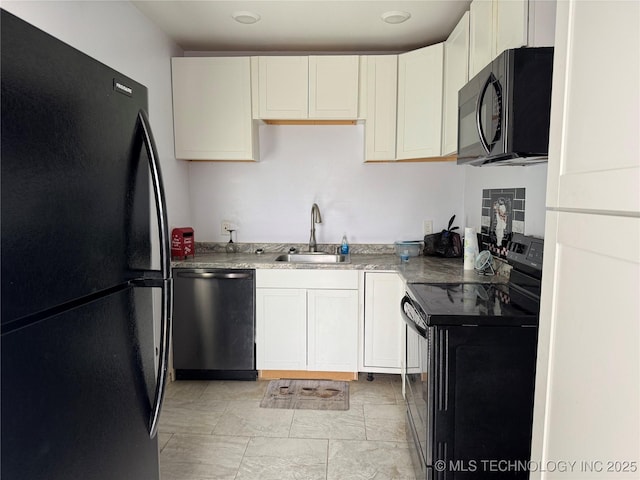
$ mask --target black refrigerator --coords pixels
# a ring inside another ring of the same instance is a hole
[[[1,139],[0,148],[1,170],[1,477],[5,480],[120,479],[151,480],[159,478],[157,427],[166,378],[171,308],[170,258],[166,210],[157,153],[147,119],[147,91],[144,86],[93,59],[5,11],[1,11]],[[152,269],[152,242],[160,253],[160,268]]]

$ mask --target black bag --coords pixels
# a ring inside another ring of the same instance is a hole
[[[462,242],[459,234],[453,231],[459,228],[458,226],[452,227],[455,216],[454,214],[449,221],[447,229],[435,234],[424,235],[424,256],[438,256],[450,258],[462,256]]]

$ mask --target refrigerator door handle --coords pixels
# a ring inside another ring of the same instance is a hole
[[[146,112],[141,108],[138,115],[146,151],[148,156],[156,206],[158,227],[160,236],[160,254],[162,281],[162,304],[160,342],[159,351],[160,363],[157,374],[155,391],[148,428],[150,437],[156,436],[167,377],[169,350],[169,341],[171,328],[172,284],[170,265],[170,247],[165,196],[164,191],[157,151]]]
[[[162,289],[162,319],[160,337],[161,337],[159,349],[160,364],[158,367],[154,399],[151,409],[151,414],[148,428],[151,439],[156,436],[158,428],[162,404],[166,385],[167,377],[169,354],[169,346],[171,326],[172,284],[172,278],[164,279],[164,285]]]
[[[155,197],[158,225],[160,237],[160,252],[162,277],[166,279],[170,277],[170,245],[164,188],[158,157],[158,155],[147,114],[142,108],[137,115],[142,129],[143,138],[149,161],[149,165]]]

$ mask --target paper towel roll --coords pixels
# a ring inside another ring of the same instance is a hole
[[[475,259],[479,251],[478,247],[477,236],[474,228],[466,227],[464,237],[464,270],[473,270],[475,266]]]

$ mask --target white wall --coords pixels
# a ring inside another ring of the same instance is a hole
[[[443,229],[451,215],[456,214],[460,222],[463,217],[464,168],[451,163],[364,163],[364,126],[275,126],[265,125],[260,127],[260,163],[190,162],[191,210],[197,241],[228,241],[228,235],[220,235],[220,221],[229,220],[238,225],[237,239],[241,242],[265,242],[306,243],[309,239],[311,205],[315,202],[319,205],[323,221],[316,229],[317,243],[338,243],[345,232],[351,243],[392,243],[397,240],[414,240],[423,238],[422,224],[424,219],[433,220],[434,230]]]
[[[544,238],[545,218],[545,202],[547,171],[547,163],[527,166],[513,166],[481,167],[465,166],[465,195],[464,206],[466,226],[475,227],[478,232],[481,224],[482,189],[518,188],[525,188],[525,234]]]
[[[228,236],[221,233],[220,221],[228,220],[237,225],[236,240],[242,242],[265,242],[306,243],[309,239],[311,205],[315,202],[320,206],[323,223],[316,226],[316,238],[319,243],[338,243],[345,232],[351,243],[392,243],[397,240],[422,239],[422,220],[433,220],[434,232],[444,228],[451,215],[456,214],[455,225],[480,227],[482,189],[526,187],[525,234],[544,237],[547,165],[543,164],[524,167],[482,167],[459,166],[454,163],[363,163],[364,134],[362,126],[275,126],[265,125],[260,127],[260,162],[191,162],[189,171],[191,213],[197,241],[215,242],[228,241]]]
[[[182,55],[183,51],[129,2],[122,1],[2,1],[1,7],[28,22],[141,83],[149,89],[149,115],[159,154],[165,184],[170,224],[187,224],[191,221],[187,196],[188,184],[188,166],[182,162],[176,161],[174,154],[170,57]]]

